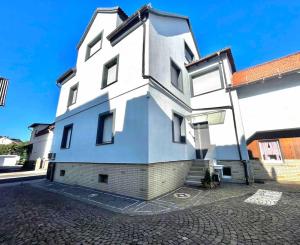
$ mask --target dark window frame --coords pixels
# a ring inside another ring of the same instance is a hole
[[[86,50],[85,61],[89,60],[92,57],[102,49],[103,37],[104,36],[103,33],[104,31],[102,30],[93,40],[89,42],[86,48]],[[102,42],[100,43],[100,47],[96,52],[91,55],[90,53],[91,49],[98,41]]]
[[[66,171],[64,170],[60,170],[60,176],[65,176]]]
[[[103,183],[108,184],[108,179],[109,175],[107,174],[99,174],[98,177],[98,183]]]
[[[64,149],[69,149],[71,145],[73,130],[73,123],[71,124],[67,124],[69,125],[64,126],[62,138],[61,143],[61,147],[59,148]],[[71,130],[70,139],[69,145],[67,147],[66,143],[67,145],[67,130]]]
[[[97,124],[96,145],[97,146],[113,144],[114,144],[115,132],[115,110],[111,110],[113,111],[107,111],[99,114]],[[110,142],[103,142],[104,123],[105,118],[109,116],[112,116],[112,137]]]
[[[171,58],[170,59],[170,76],[171,84],[178,90],[183,93],[184,93],[183,75],[182,70],[178,64]],[[172,78],[172,68],[174,65],[175,69],[179,71],[179,73],[178,86],[175,86],[177,85],[173,83]],[[179,86],[180,84],[181,82],[181,87]]]
[[[103,89],[117,82],[118,82],[119,64],[119,55],[116,55],[108,61],[103,65],[102,76],[102,80],[101,89]],[[116,61],[117,68],[116,69],[116,80],[109,84],[107,84],[107,75],[109,68],[113,66]]]
[[[75,104],[77,102],[78,92],[79,87],[79,83],[78,83],[74,84],[74,85],[70,87],[69,92],[68,103],[68,107]],[[74,88],[78,89],[77,90],[76,98],[74,103],[72,103],[73,98],[74,94]]]
[[[190,76],[190,83],[191,93],[191,97],[195,97],[206,94],[214,92],[221,90],[223,90],[225,87],[224,79],[222,74],[222,70],[220,65],[216,65],[208,69],[206,69],[203,71],[201,71]],[[220,88],[198,94],[195,95],[194,92],[193,83],[193,79],[200,76],[204,75],[211,72],[216,71],[214,70],[218,70],[219,71],[221,87]]]
[[[173,111],[172,112],[172,141],[173,143],[186,144],[186,124],[185,119],[183,115],[177,112]],[[184,129],[184,136],[181,135],[181,127],[180,130],[180,141],[176,141],[175,139],[174,130],[175,129],[174,124],[174,117],[179,117],[177,118],[181,119],[181,123],[183,123]]]
[[[232,178],[232,168],[228,166],[224,166],[222,170],[222,176],[226,178]],[[224,169],[229,169],[230,175],[226,174],[225,176],[224,171]]]
[[[186,41],[184,41],[184,53],[185,59],[186,59],[188,63],[190,63],[195,60],[195,56],[191,49],[190,48]],[[186,51],[191,55],[192,59],[193,60],[189,61],[188,60],[186,56]]]

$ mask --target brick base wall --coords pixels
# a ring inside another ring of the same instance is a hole
[[[257,160],[251,160],[254,174],[254,178],[257,180],[275,180],[279,182],[295,182],[293,181],[299,182],[300,180],[300,160],[286,160],[282,163],[274,163],[268,162],[268,163]]]
[[[242,162],[240,161],[218,161],[219,166],[220,165],[222,165],[225,167],[230,167],[231,169],[231,175],[232,175],[230,179],[223,179],[223,181],[229,182],[240,183],[244,183],[246,182],[245,175],[244,167]],[[249,175],[249,181],[250,183],[253,182],[253,178],[251,168],[251,163],[248,163]]]
[[[188,172],[191,165],[191,161],[177,161],[179,162],[158,163],[146,165],[122,164],[102,164],[80,163],[56,163],[56,167],[54,177],[54,181],[60,182],[66,184],[79,185],[100,190],[114,193],[146,200],[149,200],[171,191],[183,185]],[[99,174],[103,174],[108,175],[108,183],[98,183]],[[65,170],[65,176],[60,176],[60,170]]]

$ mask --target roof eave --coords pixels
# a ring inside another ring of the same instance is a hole
[[[192,62],[186,65],[187,70],[188,69],[192,69],[191,68],[198,65],[211,59],[219,56],[224,53],[226,53],[230,62],[232,70],[232,72],[236,72],[236,68],[233,57],[232,52],[230,47],[226,47],[226,48],[220,50],[206,56],[198,60]]]
[[[71,68],[69,69],[65,72],[57,79],[56,83],[61,85],[65,82],[72,78],[74,76],[75,76],[77,70],[75,69],[77,68]]]

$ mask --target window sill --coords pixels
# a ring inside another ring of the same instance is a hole
[[[181,142],[173,141],[173,143],[180,144],[186,144],[186,142]]]
[[[96,143],[96,146],[101,146],[114,144],[114,142],[106,142],[102,143]]]
[[[182,93],[183,95],[184,93],[183,89],[178,88],[178,87],[171,82],[172,86]]]
[[[101,87],[101,89],[104,89],[116,83],[118,80],[115,81],[107,85]]]

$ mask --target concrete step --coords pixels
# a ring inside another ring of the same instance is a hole
[[[200,176],[194,175],[188,175],[186,179],[187,181],[191,180],[192,181],[200,181],[201,183],[201,179],[205,178],[201,175]]]
[[[193,161],[192,165],[195,166],[199,166],[206,167],[209,163],[209,161],[207,160],[196,160],[194,161]]]
[[[205,172],[206,168],[204,167],[192,166],[190,169],[190,171],[198,171]]]
[[[186,185],[193,186],[201,186],[201,184],[202,186],[201,181],[197,181],[187,180],[185,182]]]
[[[198,176],[204,176],[205,172],[203,171],[189,171],[188,175],[195,176],[195,175]]]

